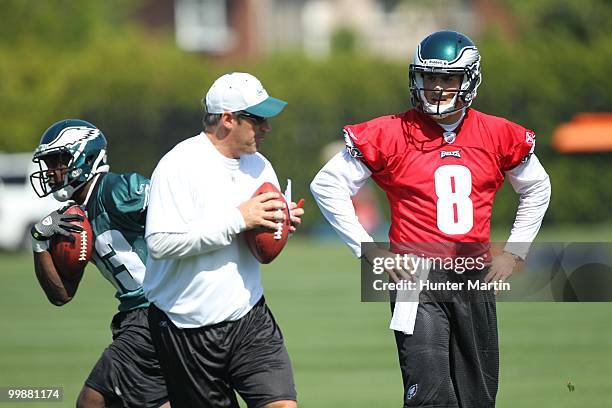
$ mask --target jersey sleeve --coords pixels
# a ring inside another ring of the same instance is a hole
[[[507,133],[505,139],[507,143],[504,144],[504,152],[502,152],[502,171],[508,171],[523,163],[527,162],[535,150],[535,145],[536,137],[534,132],[515,124],[508,124],[506,129]]]
[[[114,179],[109,187],[107,196],[109,200],[106,207],[116,215],[130,218],[134,222],[144,225],[149,198],[150,182],[147,178],[137,173],[120,174],[116,179]]]
[[[362,124],[345,126],[343,130],[344,134],[344,139],[347,151],[351,157],[364,163],[373,174],[381,173],[386,167],[386,155],[383,149],[382,141],[383,137],[382,129],[369,125],[367,122]]]

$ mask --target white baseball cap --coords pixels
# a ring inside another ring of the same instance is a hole
[[[251,114],[267,118],[276,116],[282,111],[287,104],[285,101],[269,96],[260,81],[251,74],[238,72],[233,72],[222,76],[216,80],[206,94],[205,101],[206,111],[211,114],[220,114],[224,112],[230,112],[245,111]]]

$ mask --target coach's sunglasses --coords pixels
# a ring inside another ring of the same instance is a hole
[[[239,111],[234,113],[239,117],[251,120],[253,124],[258,126],[263,124],[268,118],[263,117],[261,116],[255,115],[245,111]]]

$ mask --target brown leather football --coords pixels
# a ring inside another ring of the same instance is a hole
[[[81,207],[77,205],[73,205],[66,210],[63,214],[76,214],[80,215],[85,219],[82,221],[71,221],[71,223],[82,227],[84,231],[78,232],[69,232],[75,238],[74,242],[61,235],[55,235],[51,238],[50,247],[50,251],[55,267],[62,276],[66,278],[71,278],[79,276],[91,258],[93,246],[93,234],[91,225]]]
[[[259,262],[265,264],[269,263],[277,257],[284,247],[287,241],[289,234],[289,230],[291,223],[288,206],[283,195],[280,192],[272,183],[265,182],[254,192],[253,197],[268,192],[276,192],[280,194],[278,200],[285,202],[286,206],[285,210],[278,210],[284,212],[285,216],[285,221],[277,223],[277,228],[273,230],[265,228],[258,228],[245,231],[245,238],[252,253]]]

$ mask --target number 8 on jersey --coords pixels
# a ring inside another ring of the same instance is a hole
[[[444,165],[435,170],[434,174],[435,184],[435,191],[438,198],[437,203],[437,227],[444,233],[451,235],[458,235],[467,233],[472,229],[474,221],[473,203],[469,197],[472,191],[472,178],[470,170],[466,167],[462,165]]]

